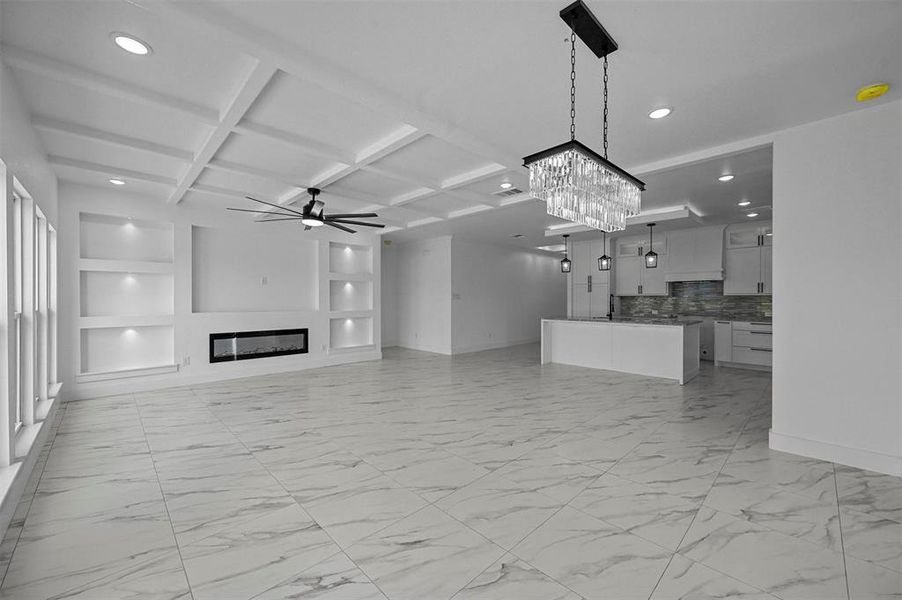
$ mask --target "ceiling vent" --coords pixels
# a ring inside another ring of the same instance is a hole
[[[507,197],[516,195],[524,193],[523,191],[515,187],[511,187],[511,188],[494,192],[493,191],[493,195],[500,197]]]

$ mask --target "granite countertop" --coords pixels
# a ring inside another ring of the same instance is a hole
[[[557,317],[555,318],[544,318],[543,321],[556,321],[579,322],[606,324],[637,325],[645,325],[675,327],[683,327],[701,324],[704,319],[686,318],[679,319],[673,318],[624,317],[614,317],[612,321],[605,317],[597,318],[579,318]]]

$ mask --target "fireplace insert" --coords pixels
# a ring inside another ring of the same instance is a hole
[[[210,363],[262,358],[269,357],[308,353],[308,328],[301,329],[286,329],[217,333],[210,333],[209,338],[209,359]]]

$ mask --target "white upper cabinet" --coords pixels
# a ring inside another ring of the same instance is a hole
[[[724,295],[771,295],[772,275],[772,232],[770,224],[752,223],[748,224],[731,225],[727,228],[726,235]]]
[[[667,296],[668,292],[667,283],[665,276],[665,270],[662,263],[657,268],[650,269],[645,267],[644,260],[640,260],[641,295]]]
[[[574,284],[583,284],[587,283],[587,277],[592,274],[590,258],[591,249],[589,241],[578,241],[571,244],[570,254],[567,254],[572,262],[571,277]]]
[[[626,237],[616,239],[616,246],[617,250],[616,254],[616,258],[627,257],[637,257],[641,255],[640,249],[644,239],[637,237]]]
[[[640,269],[644,269],[644,261],[637,255],[635,256],[626,256],[616,258],[614,263],[615,277],[615,291],[618,296],[631,296],[640,295],[641,273]]]
[[[706,281],[723,279],[724,230],[725,226],[715,226],[692,229],[667,232],[668,258],[664,269],[666,281]]]

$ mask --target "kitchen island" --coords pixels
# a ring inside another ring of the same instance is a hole
[[[602,319],[556,318],[541,320],[541,363],[557,363],[672,379],[684,385],[699,373],[699,341],[701,320],[643,319],[616,318],[612,320]]]

